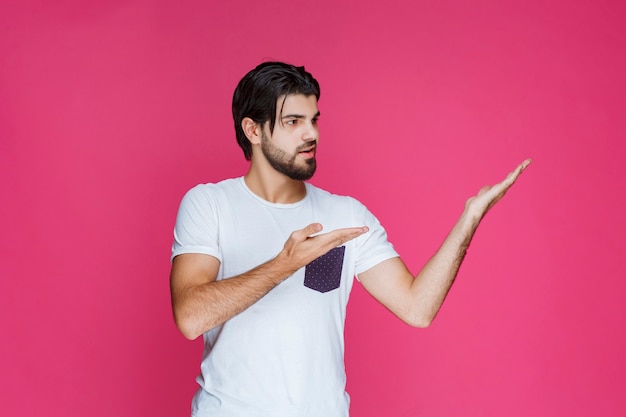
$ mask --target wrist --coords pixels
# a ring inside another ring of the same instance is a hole
[[[461,229],[467,233],[474,233],[483,217],[484,213],[478,211],[468,206],[466,206],[459,219],[457,223],[461,228]]]
[[[282,252],[268,262],[267,265],[269,269],[270,273],[267,275],[271,276],[272,281],[277,285],[279,284],[290,276],[294,274],[297,270],[292,267]]]

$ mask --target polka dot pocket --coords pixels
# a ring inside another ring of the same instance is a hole
[[[319,292],[324,293],[337,289],[340,285],[345,251],[345,246],[341,246],[333,249],[313,261],[305,267],[305,274],[304,285],[309,288]]]

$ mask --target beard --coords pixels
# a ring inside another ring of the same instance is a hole
[[[271,166],[277,171],[285,175],[294,180],[304,181],[310,179],[316,171],[316,161],[315,157],[304,160],[304,164],[298,165],[296,161],[300,149],[305,149],[311,146],[314,142],[310,142],[297,148],[294,154],[290,154],[271,143],[264,131],[262,134],[261,149],[265,157]]]

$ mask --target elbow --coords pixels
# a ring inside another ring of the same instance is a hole
[[[408,322],[409,325],[415,328],[425,329],[429,327],[432,323],[431,319],[422,318],[420,319],[415,319]]]
[[[404,320],[406,323],[412,327],[417,328],[425,329],[429,327],[432,323],[434,319],[434,315],[428,314],[422,312],[416,311],[411,316]]]
[[[192,341],[198,338],[201,334],[192,330],[193,329],[189,329],[182,327],[178,327],[182,335],[188,340]]]
[[[205,315],[196,311],[188,306],[181,303],[173,303],[172,306],[173,317],[176,326],[182,335],[189,340],[194,340],[210,330],[218,326],[222,323],[219,317],[212,315]]]
[[[180,332],[186,339],[190,340],[194,340],[204,333],[198,328],[195,322],[189,318],[181,317],[174,313],[174,319],[176,326]]]
[[[185,323],[180,321],[176,321],[176,325],[179,331],[186,339],[191,340],[195,340],[200,334],[196,331],[193,328],[193,327]]]

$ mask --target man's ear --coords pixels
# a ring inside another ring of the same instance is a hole
[[[242,129],[244,133],[248,139],[252,144],[260,144],[262,137],[262,126],[257,123],[249,117],[245,117],[242,121]]]

